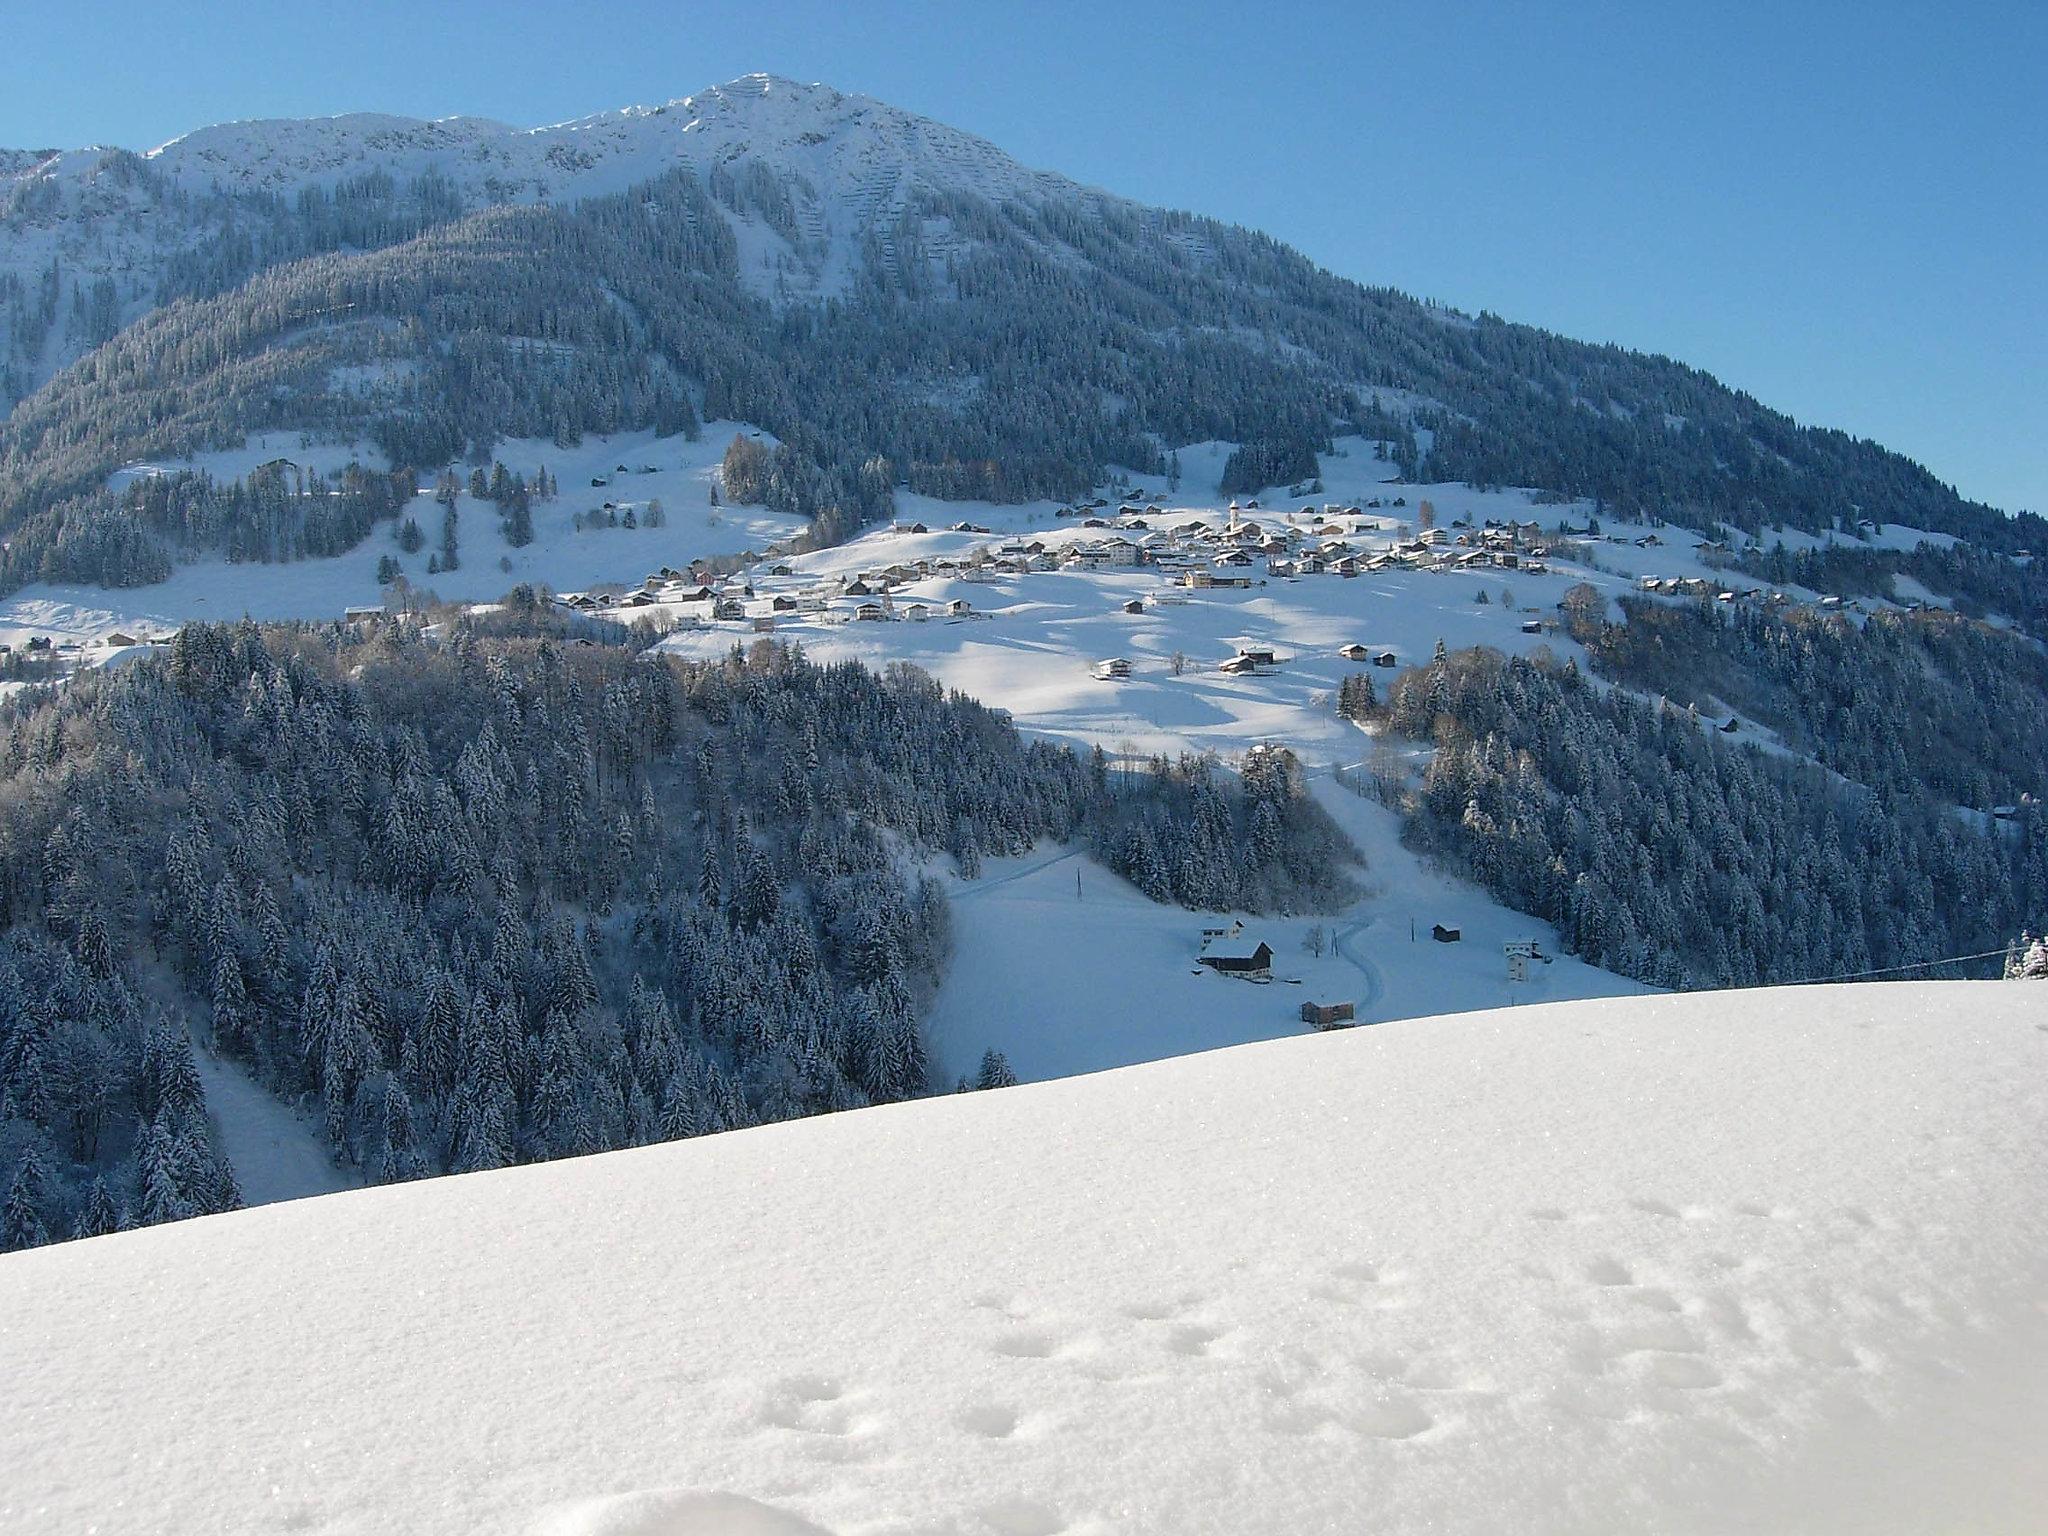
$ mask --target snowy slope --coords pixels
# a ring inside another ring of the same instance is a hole
[[[428,574],[427,563],[438,547],[442,511],[428,491],[409,514],[426,533],[427,547],[408,556],[394,544],[395,525],[383,525],[355,549],[337,557],[276,564],[235,564],[219,558],[177,567],[167,581],[143,588],[117,589],[37,583],[0,599],[0,643],[19,646],[38,635],[90,644],[117,630],[143,637],[168,633],[191,620],[337,619],[351,605],[377,605],[389,596],[375,575],[380,557],[393,556],[418,592],[452,602],[497,600],[522,581],[566,588],[638,583],[663,565],[769,546],[802,531],[800,521],[756,507],[710,508],[708,494],[720,457],[736,432],[753,433],[745,424],[713,421],[695,442],[645,431],[590,437],[572,449],[532,439],[503,442],[496,450],[500,460],[530,477],[543,466],[561,483],[558,500],[533,505],[535,543],[516,550],[505,543],[496,507],[464,494],[457,499],[461,562],[456,571]],[[241,449],[202,454],[189,461],[127,466],[114,479],[193,467],[228,481],[282,455],[310,471],[335,474],[353,460],[382,465],[382,456],[367,445],[304,445],[296,433],[253,436]],[[609,500],[642,514],[657,499],[664,503],[664,526],[576,531],[574,516]],[[609,477],[613,484],[593,490],[592,477]]]
[[[25,1531],[555,1532],[559,1536],[889,1536],[1628,1531],[2019,1532],[2048,1526],[2048,1322],[2038,1304],[2048,1277],[2048,1016],[2025,985],[1946,983],[1636,999],[1487,1013],[1286,1041],[1050,1084],[871,1110],[599,1158],[309,1200],[0,1258],[1,1522]]]

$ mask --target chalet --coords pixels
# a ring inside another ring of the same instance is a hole
[[[1396,654],[1390,651],[1383,651],[1373,656],[1373,665],[1382,668],[1393,668],[1399,664]]]
[[[1352,643],[1341,647],[1338,654],[1346,659],[1359,661],[1368,660],[1371,654],[1367,647],[1357,643]]]
[[[1722,733],[1731,734],[1738,732],[1740,728],[1739,719],[1731,716],[1719,729]]]
[[[1355,1008],[1351,1002],[1324,1004],[1306,1002],[1301,1005],[1300,1020],[1319,1030],[1327,1030],[1355,1024]]]
[[[1441,924],[1432,924],[1432,936],[1435,941],[1441,943],[1455,943],[1460,941],[1462,937],[1461,930],[1454,927],[1447,927]]]
[[[774,633],[777,622],[773,616],[764,614],[753,617],[751,624],[754,633]]]
[[[972,616],[973,611],[970,602],[965,599],[958,598],[948,601],[946,612],[949,618],[962,618]]]
[[[786,595],[776,595],[771,600],[771,611],[779,613],[796,611],[799,606],[798,600],[794,597]]]
[[[912,602],[904,610],[904,617],[911,622],[923,623],[929,620],[931,610],[928,604],[921,602]]]
[[[1541,634],[1544,628],[1540,620],[1529,619],[1522,622],[1520,628],[1523,634]]]
[[[886,610],[881,602],[871,598],[860,602],[854,611],[854,617],[857,621],[870,622],[883,621],[886,617]]]
[[[712,619],[719,621],[739,621],[746,617],[744,606],[738,598],[722,597],[715,601],[712,607]]]
[[[1095,664],[1094,675],[1098,680],[1129,680],[1132,670],[1132,665],[1128,658],[1114,657],[1101,660]]]
[[[782,577],[791,577],[794,573],[793,567],[786,562],[782,562],[770,567],[768,572],[771,576]]]
[[[102,637],[102,643],[110,648],[132,646],[140,643],[136,637],[122,631],[115,631]]]
[[[1258,666],[1250,658],[1240,655],[1231,658],[1220,664],[1219,670],[1225,674],[1234,676],[1255,674]]]
[[[1111,562],[1110,553],[1099,544],[1075,549],[1070,558],[1072,564],[1081,569],[1088,570],[1096,570],[1106,568]]]
[[[1144,613],[1144,603],[1142,599],[1132,599],[1125,602],[1122,606],[1122,611],[1127,614],[1138,615]]]
[[[1248,647],[1240,646],[1237,653],[1239,657],[1249,661],[1256,667],[1275,667],[1279,665],[1279,660],[1275,652],[1269,647]]]
[[[928,525],[917,521],[906,522],[898,521],[892,525],[892,530],[899,533],[918,534],[924,534],[929,532]]]
[[[374,625],[380,623],[387,617],[386,610],[381,605],[347,606],[343,614],[343,622],[352,625]]]
[[[1198,958],[1198,963],[1222,974],[1256,977],[1270,976],[1273,954],[1270,944],[1241,932],[1217,934],[1206,941]]]

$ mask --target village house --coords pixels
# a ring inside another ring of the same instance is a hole
[[[1198,956],[1198,963],[1222,974],[1251,978],[1270,977],[1274,951],[1269,944],[1239,930],[1214,935],[1206,939]]]
[[[1101,660],[1095,664],[1094,675],[1099,680],[1127,680],[1131,677],[1132,665],[1128,658],[1114,657]]]
[[[1300,1020],[1319,1030],[1327,1030],[1355,1023],[1355,1008],[1351,1002],[1324,1004],[1306,1002],[1301,1005]]]

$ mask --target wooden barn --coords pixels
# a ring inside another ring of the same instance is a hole
[[[1240,932],[1215,936],[1206,943],[1199,957],[1199,963],[1223,974],[1247,976],[1270,976],[1273,952],[1269,944]]]
[[[1348,1026],[1356,1022],[1354,1005],[1349,1002],[1322,1004],[1307,1001],[1301,1005],[1300,1014],[1302,1021],[1319,1030],[1326,1030]]]

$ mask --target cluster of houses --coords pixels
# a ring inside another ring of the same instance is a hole
[[[902,587],[931,576],[961,574],[950,560],[921,559],[845,576],[822,576],[804,586],[771,593],[760,592],[742,575],[713,573],[700,566],[684,572],[665,566],[632,590],[614,594],[597,592],[563,594],[555,600],[561,607],[581,613],[629,618],[638,610],[660,608],[685,623],[734,623],[750,625],[756,632],[772,632],[780,619],[808,618],[826,623],[955,620],[978,617],[969,599],[942,601],[900,600]],[[766,566],[768,576],[787,578],[797,573],[785,560]]]
[[[1732,587],[1695,577],[1671,577],[1643,576],[1637,581],[1638,591],[1655,596],[1716,601],[1720,604],[1780,608],[1796,605],[1800,600],[1785,592],[1757,587]],[[1861,602],[1830,594],[1819,597],[1813,605],[1824,611],[1866,611]],[[1920,600],[1905,604],[1910,611],[1923,611],[1928,605]]]
[[[70,639],[59,640],[49,635],[32,636],[23,643],[21,651],[26,659],[53,662],[63,657],[77,656],[94,649],[115,650],[147,643],[152,644],[167,643],[171,635],[144,637],[118,630],[89,641]],[[12,655],[15,649],[10,643],[0,643],[0,656]]]
[[[1250,587],[1258,577],[1355,576],[1394,568],[1452,572],[1484,567],[1544,572],[1549,551],[1538,523],[1491,520],[1476,526],[1463,519],[1419,530],[1369,515],[1379,505],[1306,507],[1277,519],[1252,517],[1256,501],[1241,506],[1235,501],[1215,523],[1199,517],[1154,527],[1159,507],[1124,505],[1112,516],[1087,516],[1081,526],[1102,529],[1102,536],[1073,543],[1056,557],[1042,540],[1015,539],[994,550],[995,574],[1071,568],[1084,570],[1152,567],[1183,588]],[[1365,534],[1392,535],[1391,546],[1356,542]]]

